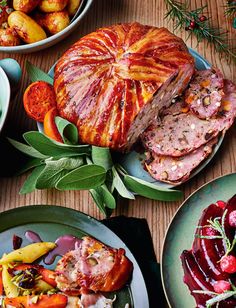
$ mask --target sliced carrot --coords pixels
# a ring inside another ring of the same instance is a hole
[[[40,122],[43,122],[46,114],[51,108],[56,107],[56,96],[54,91],[53,86],[46,82],[42,81],[37,81],[29,85],[25,91],[23,98],[24,107],[27,114],[33,119]]]
[[[55,280],[55,272],[44,267],[40,265],[28,264],[20,264],[13,268],[14,271],[24,271],[31,268],[35,268],[42,277],[42,280],[46,282],[52,286],[52,287],[56,287],[57,285],[57,284]]]
[[[18,296],[20,297],[10,298],[5,298],[4,301],[5,306],[9,305],[9,306],[17,308],[28,307],[27,303],[28,301],[28,296]]]
[[[31,308],[65,308],[67,305],[68,300],[67,296],[66,296],[62,294],[54,294],[50,296],[46,295],[42,295],[40,296],[38,301],[34,304],[29,301],[28,307]]]
[[[4,302],[6,306],[9,305],[16,308],[23,308],[21,307],[30,308],[65,308],[67,305],[68,300],[67,296],[66,296],[62,294],[54,294],[49,296],[47,295],[41,295],[37,298],[36,299],[36,303],[34,303],[34,300],[35,296],[21,296],[13,298],[5,298]]]
[[[63,143],[63,141],[61,135],[60,135],[56,125],[55,122],[55,117],[58,115],[57,108],[54,107],[46,113],[44,120],[44,131],[45,135],[46,135],[52,139],[59,142]]]

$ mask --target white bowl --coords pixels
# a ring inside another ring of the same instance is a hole
[[[4,52],[19,53],[29,53],[38,51],[49,47],[64,39],[65,38],[77,27],[88,11],[93,1],[94,0],[85,0],[85,5],[83,10],[75,20],[71,23],[63,30],[56,34],[38,42],[37,42],[30,44],[18,45],[20,46],[6,47],[0,46],[0,51]]]
[[[9,107],[10,101],[10,84],[8,79],[5,73],[1,67],[0,68],[0,132],[1,132],[5,122],[7,115]]]

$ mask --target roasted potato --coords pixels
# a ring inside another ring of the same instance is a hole
[[[43,81],[36,81],[28,86],[23,96],[23,102],[25,110],[28,115],[28,116],[37,121],[42,122],[44,121],[45,116],[48,111],[54,107],[56,107],[56,98],[53,86]]]
[[[23,13],[28,13],[35,9],[40,2],[40,0],[13,0],[13,8],[18,11],[25,12]]]
[[[61,31],[69,25],[70,21],[68,13],[66,10],[62,10],[64,11],[51,13],[41,14],[35,14],[35,19],[38,24],[42,26],[48,32],[53,35]]]
[[[28,16],[24,13],[19,11],[14,11],[9,15],[8,19],[8,23],[11,29],[14,29],[22,40],[26,43],[32,43],[45,39],[47,36],[45,32],[40,25],[35,22],[32,18]]]
[[[42,12],[48,13],[61,11],[67,6],[68,2],[68,0],[41,0],[39,4],[39,7]]]
[[[81,0],[70,0],[68,1],[67,10],[69,14],[69,16],[74,16],[78,9],[81,3]]]
[[[3,265],[16,262],[31,263],[33,262],[50,251],[56,247],[56,244],[51,242],[40,242],[38,243],[34,243],[13,251],[8,254],[3,256],[0,260],[0,264]]]
[[[20,45],[20,39],[16,32],[12,29],[10,28],[6,28],[8,29],[0,29],[0,46],[15,46]]]

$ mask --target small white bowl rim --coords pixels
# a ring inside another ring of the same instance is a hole
[[[2,109],[2,113],[0,117],[0,133],[3,127],[8,113],[10,102],[10,95],[11,91],[10,88],[10,84],[6,74],[2,68],[0,66],[0,74],[4,81],[4,85],[3,86],[6,92],[6,100],[3,102],[4,106],[5,107],[1,106],[0,107]]]
[[[0,46],[0,51],[5,52],[18,52],[23,51],[27,52],[32,50],[30,49],[38,48],[43,47],[41,46],[46,45],[45,48],[47,48],[47,43],[49,43],[53,44],[54,42],[57,43],[60,38],[63,39],[65,34],[70,33],[77,25],[83,18],[92,4],[93,0],[87,0],[87,2],[83,10],[79,16],[70,24],[63,30],[58,33],[43,40],[34,43],[11,47],[4,47]]]

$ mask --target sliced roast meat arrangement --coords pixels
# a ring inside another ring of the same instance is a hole
[[[214,138],[206,144],[200,147],[189,154],[184,156],[179,157],[167,156],[159,156],[152,152],[148,152],[148,156],[145,162],[146,169],[147,169],[151,176],[157,180],[163,181],[169,183],[179,184],[183,182],[188,179],[191,172],[194,169],[207,157],[209,156],[212,151],[213,147],[217,143],[217,138]]]
[[[56,278],[58,288],[65,293],[75,295],[90,291],[99,292],[97,291],[109,292],[118,290],[124,286],[130,277],[133,267],[132,263],[125,255],[124,249],[116,249],[109,247],[93,238],[85,236],[78,249],[69,252],[60,259],[56,268],[57,277]]]
[[[137,23],[129,23],[127,24],[120,24],[100,29],[82,38],[69,49],[59,60],[55,68],[54,87],[56,93],[58,110],[61,116],[77,125],[81,142],[101,146],[109,147],[115,150],[122,151],[129,150],[140,135],[151,123],[154,117],[158,115],[160,109],[169,106],[173,97],[182,93],[187,86],[194,72],[194,60],[183,41],[164,28],[158,28]]]
[[[196,86],[199,81],[200,72],[196,72],[196,80],[193,78],[188,88],[183,95],[176,100],[169,108],[163,110],[158,120],[154,123],[142,134],[141,138],[144,146],[147,151],[147,158],[145,161],[146,168],[153,177],[158,180],[174,184],[179,184],[188,179],[191,172],[196,167],[212,152],[212,148],[218,135],[225,132],[233,123],[236,116],[236,86],[230,80],[224,80],[223,88],[221,88],[221,80],[219,74],[212,77],[213,70],[207,70],[202,72],[203,76],[200,80],[203,84],[205,80],[210,81],[209,76],[217,79],[212,81],[212,92],[209,88],[209,95],[219,89],[219,96],[223,95],[216,113],[209,118],[205,119],[199,118],[195,110],[193,111],[190,104],[185,101],[186,96],[188,97],[192,87]]]

